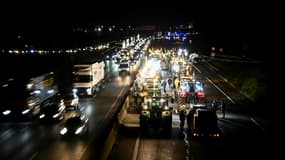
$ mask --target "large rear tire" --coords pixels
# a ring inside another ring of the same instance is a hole
[[[171,118],[167,119],[167,120],[164,127],[164,132],[167,137],[171,137],[172,133],[172,118]]]
[[[146,119],[142,117],[140,117],[140,131],[142,135],[146,135],[148,132],[148,124]]]

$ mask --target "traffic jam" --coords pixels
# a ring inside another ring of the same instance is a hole
[[[217,124],[217,118],[216,113],[211,104],[209,106],[209,100],[207,100],[203,82],[195,75],[195,71],[193,65],[196,56],[190,55],[186,49],[172,49],[166,50],[149,48],[144,62],[138,72],[134,81],[132,89],[133,91],[136,105],[140,113],[139,119],[140,131],[143,133],[147,133],[150,128],[161,128],[165,134],[171,134],[173,115],[178,115],[180,120],[179,129],[180,133],[187,132],[192,137],[209,137],[218,138],[221,136]],[[185,120],[187,123],[187,128],[185,122]]]

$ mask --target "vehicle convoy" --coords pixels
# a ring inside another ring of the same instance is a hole
[[[97,62],[88,64],[75,64],[73,70],[74,68],[73,77],[73,91],[78,95],[92,95],[96,92],[94,91],[99,91],[101,85],[105,75],[104,69],[105,65],[103,61],[99,61],[101,62]]]
[[[50,104],[54,104],[58,106],[62,102],[60,97],[61,97],[59,92],[57,83],[56,82],[54,72],[49,72],[51,73],[46,73],[38,76],[32,77],[21,77],[21,80],[17,79],[10,79],[6,82],[1,85],[0,91],[2,102],[1,108],[1,113],[0,117],[6,119],[27,119],[34,118],[40,115],[42,111],[43,106],[48,102]]]

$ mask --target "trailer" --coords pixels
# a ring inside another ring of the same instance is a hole
[[[187,118],[189,130],[191,134],[190,135],[197,138],[206,137],[219,138],[221,135],[220,131],[218,127],[217,121],[217,117],[215,113],[208,109],[203,107],[199,107],[197,108],[193,108],[190,112]]]
[[[104,69],[105,65],[103,61],[99,61],[101,62],[97,62],[88,64],[78,64],[74,65],[73,70],[74,68],[73,75],[73,92],[74,92],[78,95],[88,95],[90,96],[99,91],[101,86],[104,79],[105,74]]]

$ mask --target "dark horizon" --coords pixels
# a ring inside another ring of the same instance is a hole
[[[192,15],[188,12],[191,8],[146,8],[146,7],[127,9],[123,8],[113,9],[109,12],[105,12],[101,13],[95,6],[94,10],[90,10],[83,12],[80,10],[69,10],[63,9],[60,13],[57,9],[55,12],[48,12],[37,10],[26,12],[18,12],[18,14],[7,14],[2,20],[1,39],[0,37],[1,44],[12,43],[20,35],[35,37],[39,36],[39,39],[47,37],[47,41],[54,41],[51,39],[61,39],[51,43],[63,42],[65,38],[69,39],[69,35],[73,28],[80,27],[86,28],[98,25],[157,25],[175,25],[191,23],[194,25],[194,29],[207,37],[208,43],[216,44],[221,46],[225,45],[234,48],[242,49],[247,48],[254,50],[260,49],[258,46],[263,43],[262,27],[267,25],[264,21],[262,15],[230,15],[226,14],[222,15],[209,15],[205,16],[197,15]]]

